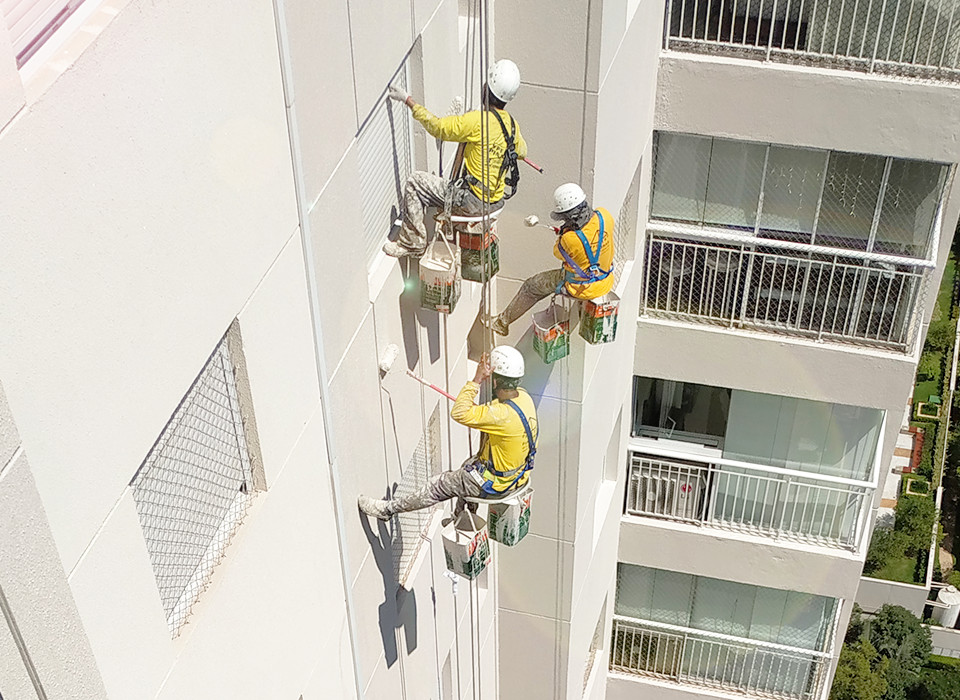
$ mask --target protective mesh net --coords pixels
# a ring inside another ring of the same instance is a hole
[[[428,419],[424,434],[419,441],[417,448],[404,470],[393,498],[400,498],[420,490],[426,486],[431,476],[438,474],[441,468],[441,444],[439,404]],[[421,546],[426,540],[428,526],[433,516],[434,508],[427,508],[399,514],[394,519],[396,530],[394,534],[393,560],[396,579],[400,585],[404,584]]]
[[[670,0],[668,10],[670,20],[667,44],[671,49],[728,54],[746,57],[794,62],[920,78],[960,80],[960,8],[955,0],[874,0],[855,2],[838,2],[834,0]]]
[[[252,493],[252,473],[242,422],[230,352],[225,337],[218,346],[140,467],[131,485],[141,525],[170,630],[176,636],[244,515]]]

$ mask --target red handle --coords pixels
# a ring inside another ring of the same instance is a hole
[[[542,174],[544,173],[544,172],[543,168],[526,158],[523,158],[523,161],[530,166]]]
[[[432,389],[451,400],[456,400],[456,397],[448,393],[442,389],[420,377],[408,369],[407,374],[422,384]]]

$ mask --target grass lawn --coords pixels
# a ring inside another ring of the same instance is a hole
[[[927,401],[930,395],[939,395],[941,383],[939,379],[932,379],[923,381],[916,384],[914,392],[914,404]],[[937,353],[939,359],[942,355],[941,353]]]
[[[904,555],[891,560],[884,566],[869,576],[875,578],[892,581],[896,581],[911,584],[917,583],[914,579],[914,571],[916,563],[916,558]]]

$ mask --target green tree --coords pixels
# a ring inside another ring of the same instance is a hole
[[[920,672],[920,676],[910,695],[910,700],[957,700],[960,696],[960,668],[953,667],[949,668],[938,668],[924,667]]]
[[[943,319],[931,322],[928,329],[926,339],[926,346],[935,350],[943,352],[953,344],[955,331],[953,324],[947,317]]]
[[[905,554],[908,538],[906,533],[887,528],[877,528],[874,532],[870,542],[863,570],[865,574],[869,575],[881,569],[892,560]],[[858,632],[851,638],[855,639],[860,636]],[[850,632],[848,627],[848,636]]]
[[[834,681],[830,694],[830,700],[879,700],[886,690],[885,667],[888,661],[880,657],[876,650],[867,639],[861,638],[851,643],[845,644],[841,651]]]
[[[932,499],[925,497],[904,495],[898,500],[895,510],[895,531],[904,533],[907,539],[907,554],[912,555],[929,547],[931,538],[932,529],[936,516],[936,506]]]
[[[888,604],[883,606],[869,624],[869,640],[880,656],[888,660],[888,664],[884,670],[886,688],[882,695],[882,700],[906,700],[908,691],[914,686],[917,681],[921,667],[926,663],[932,648],[930,632],[913,613],[902,607]]]
[[[937,377],[939,374],[941,366],[940,355],[924,350],[921,355],[917,370],[917,376],[922,379],[928,380]]]

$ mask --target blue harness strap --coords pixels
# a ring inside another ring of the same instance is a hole
[[[564,284],[587,284],[604,280],[612,271],[612,267],[604,271],[599,264],[599,260],[604,240],[605,226],[604,218],[599,211],[594,210],[599,220],[599,235],[595,252],[581,228],[575,231],[578,237],[588,261],[588,267],[586,271],[575,262],[563,246],[562,241],[558,247],[562,257],[570,269],[566,271],[565,278],[557,288],[557,293],[561,293]]]
[[[523,464],[515,469],[504,472],[499,471],[494,468],[491,461],[487,469],[499,478],[514,478],[507,488],[502,491],[497,491],[492,488],[492,482],[488,480],[483,484],[482,489],[487,493],[495,495],[501,495],[514,488],[525,473],[533,468],[536,448],[532,432],[527,418],[523,412],[513,401],[508,399],[502,403],[513,409],[520,419],[525,431],[528,443],[528,453]]]

